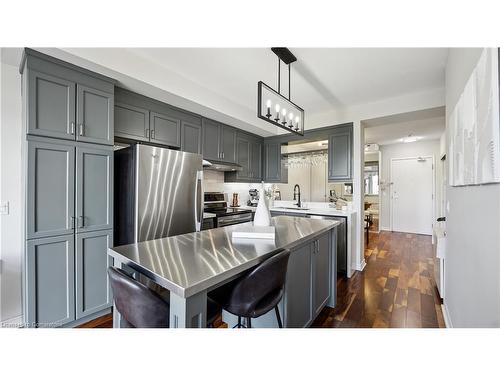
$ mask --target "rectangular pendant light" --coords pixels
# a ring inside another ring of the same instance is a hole
[[[259,118],[288,131],[295,134],[304,136],[304,110],[276,91],[260,80],[258,83],[258,109],[257,113]]]

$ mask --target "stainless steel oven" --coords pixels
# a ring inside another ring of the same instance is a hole
[[[244,209],[237,207],[228,207],[227,202],[227,197],[225,193],[217,192],[206,192],[204,195],[204,212],[212,213],[216,215],[215,222],[217,227],[222,227],[252,221],[252,211],[248,209]]]

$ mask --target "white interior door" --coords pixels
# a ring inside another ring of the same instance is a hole
[[[433,166],[433,157],[429,157],[419,157],[391,160],[391,177],[392,183],[391,206],[391,223],[393,231],[432,235],[434,189]]]

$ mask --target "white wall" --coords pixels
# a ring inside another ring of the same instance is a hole
[[[391,181],[391,177],[390,173],[391,167],[391,158],[399,158],[425,156],[434,156],[436,191],[435,206],[435,214],[437,216],[440,198],[440,189],[437,187],[441,186],[441,164],[437,162],[440,160],[440,143],[438,139],[433,141],[421,141],[410,143],[402,143],[380,146],[382,164],[380,180],[387,183]],[[389,187],[380,191],[381,197],[381,206],[379,211],[380,227],[381,230],[391,230],[390,225],[391,220],[390,203],[390,196],[391,192]]]
[[[21,271],[22,249],[22,216],[21,211],[22,205],[21,170],[22,165],[21,144],[22,123],[21,114],[21,81],[18,67],[1,63],[1,104],[0,111],[1,115],[0,136],[0,205],[8,202],[10,207],[9,214],[0,216],[0,259],[2,260],[0,278],[0,322],[17,318],[22,314],[21,299]]]
[[[444,301],[450,322],[453,327],[500,327],[500,184],[492,184],[481,186],[447,187],[447,203],[449,207],[446,215],[447,245],[445,266],[446,270],[445,276],[446,294]],[[450,50],[446,68],[446,102],[447,118],[456,104],[465,84],[480,56],[481,49],[457,48]],[[449,140],[449,129],[447,125],[447,139]]]

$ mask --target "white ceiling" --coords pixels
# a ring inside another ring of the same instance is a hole
[[[420,141],[439,139],[442,134],[445,130],[445,107],[438,107],[431,109],[406,113],[363,121],[365,129],[365,144],[374,143],[382,145],[397,143],[402,142],[402,139],[409,136],[418,137]]]
[[[292,100],[304,108],[305,112],[314,113],[328,111],[334,108],[343,108],[411,93],[444,87],[444,71],[448,50],[444,48],[290,48],[298,60],[292,64],[291,90]],[[172,70],[203,87],[214,91],[241,105],[246,106],[254,110],[256,106],[256,84],[260,79],[276,88],[277,84],[277,58],[271,50],[267,48],[134,48],[129,51],[164,67]],[[282,64],[282,90],[288,95],[288,72]]]
[[[256,117],[257,83],[260,79],[276,89],[277,83],[277,58],[269,48],[66,48],[62,49],[40,49],[41,51],[113,77],[127,87],[160,100],[166,100],[175,105],[262,135],[272,135],[274,128]],[[299,60],[292,64],[292,100],[305,109],[306,117],[318,114],[414,93],[444,88],[444,73],[448,50],[444,48],[290,48]],[[2,49],[2,61],[17,65],[21,55],[21,49]],[[288,73],[282,63],[282,93],[288,94]],[[129,81],[127,77],[135,78],[135,82]],[[403,119],[406,123],[412,119]],[[392,128],[386,128],[389,134]]]

